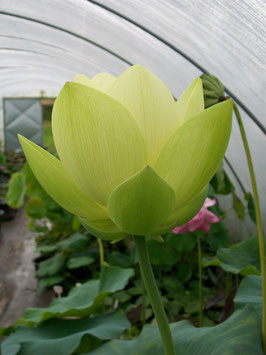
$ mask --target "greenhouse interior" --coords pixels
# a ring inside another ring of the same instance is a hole
[[[266,4],[261,0],[196,1],[164,0],[98,0],[10,0],[0,2],[0,248],[0,355],[68,355],[73,354],[114,355],[266,355],[266,210],[265,37]]]

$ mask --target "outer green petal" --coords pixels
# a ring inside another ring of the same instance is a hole
[[[203,91],[202,82],[200,78],[196,78],[188,88],[184,92],[181,96],[176,103],[176,108],[179,125],[180,126],[192,117],[198,114],[204,110],[204,98]]]
[[[208,190],[208,184],[202,191],[202,192],[191,200],[183,207],[179,208],[175,208],[175,209],[165,223],[161,226],[152,232],[151,235],[161,235],[166,233],[172,230],[174,227],[182,225],[188,222],[189,221],[198,213],[202,206],[207,196]]]
[[[106,92],[116,79],[115,77],[107,73],[100,73],[90,79],[86,76],[82,74],[76,75],[73,81],[96,89],[103,92]]]
[[[119,230],[119,229],[110,219],[94,221],[92,222],[84,218],[80,217],[79,218],[79,219],[82,224],[90,233],[96,237],[109,241],[116,240],[120,240],[126,237],[128,235],[127,234]]]
[[[105,205],[110,194],[114,188],[141,169],[146,165],[146,150],[144,141],[140,131],[135,121],[128,111],[118,102],[101,92],[89,87],[75,83],[67,83],[59,94],[54,106],[52,120],[53,133],[56,147],[62,163],[79,187],[94,200]]]
[[[160,236],[170,232],[171,231],[175,228],[177,224],[176,223],[175,221],[174,223],[168,224],[164,224],[158,228],[157,228],[148,235],[152,236]]]
[[[88,197],[86,194],[79,189],[73,180],[65,170],[61,162],[52,155],[27,139],[19,135],[20,142],[28,162],[35,176],[47,193],[59,204],[64,208],[74,214],[82,216],[92,220],[108,218],[107,212],[105,208],[99,205]]]
[[[138,123],[144,137],[147,146],[148,160],[148,164],[154,164],[160,152],[170,136],[176,129],[178,124],[176,114],[175,102],[171,93],[167,87],[150,71],[139,65],[134,65],[119,76],[110,88],[107,93],[125,105],[132,114]]]
[[[202,192],[192,199],[183,207],[176,208],[171,215],[168,220],[168,223],[171,223],[175,221],[177,227],[184,224],[191,220],[199,211],[203,205],[208,193],[208,185],[201,191]]]
[[[161,153],[155,166],[158,173],[175,189],[177,200],[177,207],[181,207],[194,196],[198,194],[210,180],[216,171],[225,153],[229,141],[232,122],[232,100],[227,100],[208,109],[191,119],[178,129],[169,140]]]
[[[174,191],[157,173],[153,168],[147,166],[138,173],[117,187],[112,193],[108,201],[107,207],[110,217],[119,228],[128,233],[138,235],[145,235],[149,233],[164,222],[174,209],[175,205],[175,195]]]

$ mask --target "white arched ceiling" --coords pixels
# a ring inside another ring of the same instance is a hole
[[[88,1],[84,0],[45,0],[41,1],[27,0],[0,0],[0,72],[1,76],[0,97],[25,96],[39,96],[43,93],[48,96],[56,96],[65,81],[71,80],[76,73],[83,73],[90,76],[103,71],[118,75],[130,65],[136,63],[143,64],[163,80],[177,98],[195,77],[206,71],[218,76],[241,105],[241,109],[254,161],[264,215],[266,211],[266,190],[264,178],[266,170],[265,147],[265,78],[263,74],[265,57],[264,2],[256,0],[230,0],[226,2],[210,0],[201,1],[163,0],[129,0],[125,1],[113,0]],[[229,163],[225,168],[235,181],[239,190],[251,191],[250,181],[238,126],[234,120],[232,136],[226,156]],[[235,177],[228,165],[231,165],[237,176]]]

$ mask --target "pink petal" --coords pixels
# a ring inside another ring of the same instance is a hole
[[[206,223],[204,224],[199,228],[205,233],[208,233],[210,229],[210,225]]]
[[[206,198],[205,202],[204,203],[204,207],[207,207],[205,208],[213,206],[216,204],[216,199],[213,199],[213,200],[209,198]]]
[[[187,224],[180,226],[174,228],[172,232],[175,234],[184,234],[188,232]]]
[[[201,220],[199,220],[195,222],[190,224],[188,222],[188,230],[191,232],[195,231],[200,228],[200,225],[201,227],[203,221]]]
[[[193,232],[197,230],[201,230],[205,233],[207,233],[210,229],[210,223],[216,223],[220,221],[220,219],[214,214],[207,209],[207,208],[216,204],[216,200],[214,199],[206,198],[206,199],[202,207],[196,216],[193,217],[190,221],[183,225],[175,228],[173,229],[173,233],[178,234],[184,234],[188,232]]]
[[[208,211],[208,213],[206,217],[206,221],[209,223],[216,223],[220,222],[220,218],[219,218],[214,214],[212,212]]]

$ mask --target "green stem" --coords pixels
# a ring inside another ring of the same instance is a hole
[[[146,291],[143,280],[143,277],[141,277],[142,289],[142,326],[144,326],[146,322]]]
[[[102,265],[104,261],[104,251],[103,244],[100,238],[97,238],[99,247],[100,259],[100,264]]]
[[[140,265],[141,273],[152,307],[154,313],[156,318],[161,336],[164,349],[166,355],[175,355],[174,343],[166,315],[160,296],[156,282],[154,277],[149,258],[145,237],[143,236],[134,236],[134,240],[135,242]]]
[[[255,209],[258,234],[259,245],[260,253],[260,261],[262,281],[263,302],[262,323],[262,339],[264,352],[266,355],[266,268],[265,259],[264,240],[261,215],[257,186],[253,164],[249,147],[244,127],[242,119],[240,113],[236,104],[234,102],[233,106],[236,117],[238,122],[243,143],[246,155],[249,170],[251,181],[254,198]]]
[[[199,299],[200,303],[199,318],[199,323],[200,327],[202,327],[203,319],[203,296],[202,277],[202,262],[201,243],[200,236],[201,235],[197,234],[197,241],[198,261],[198,265],[199,283]]]

